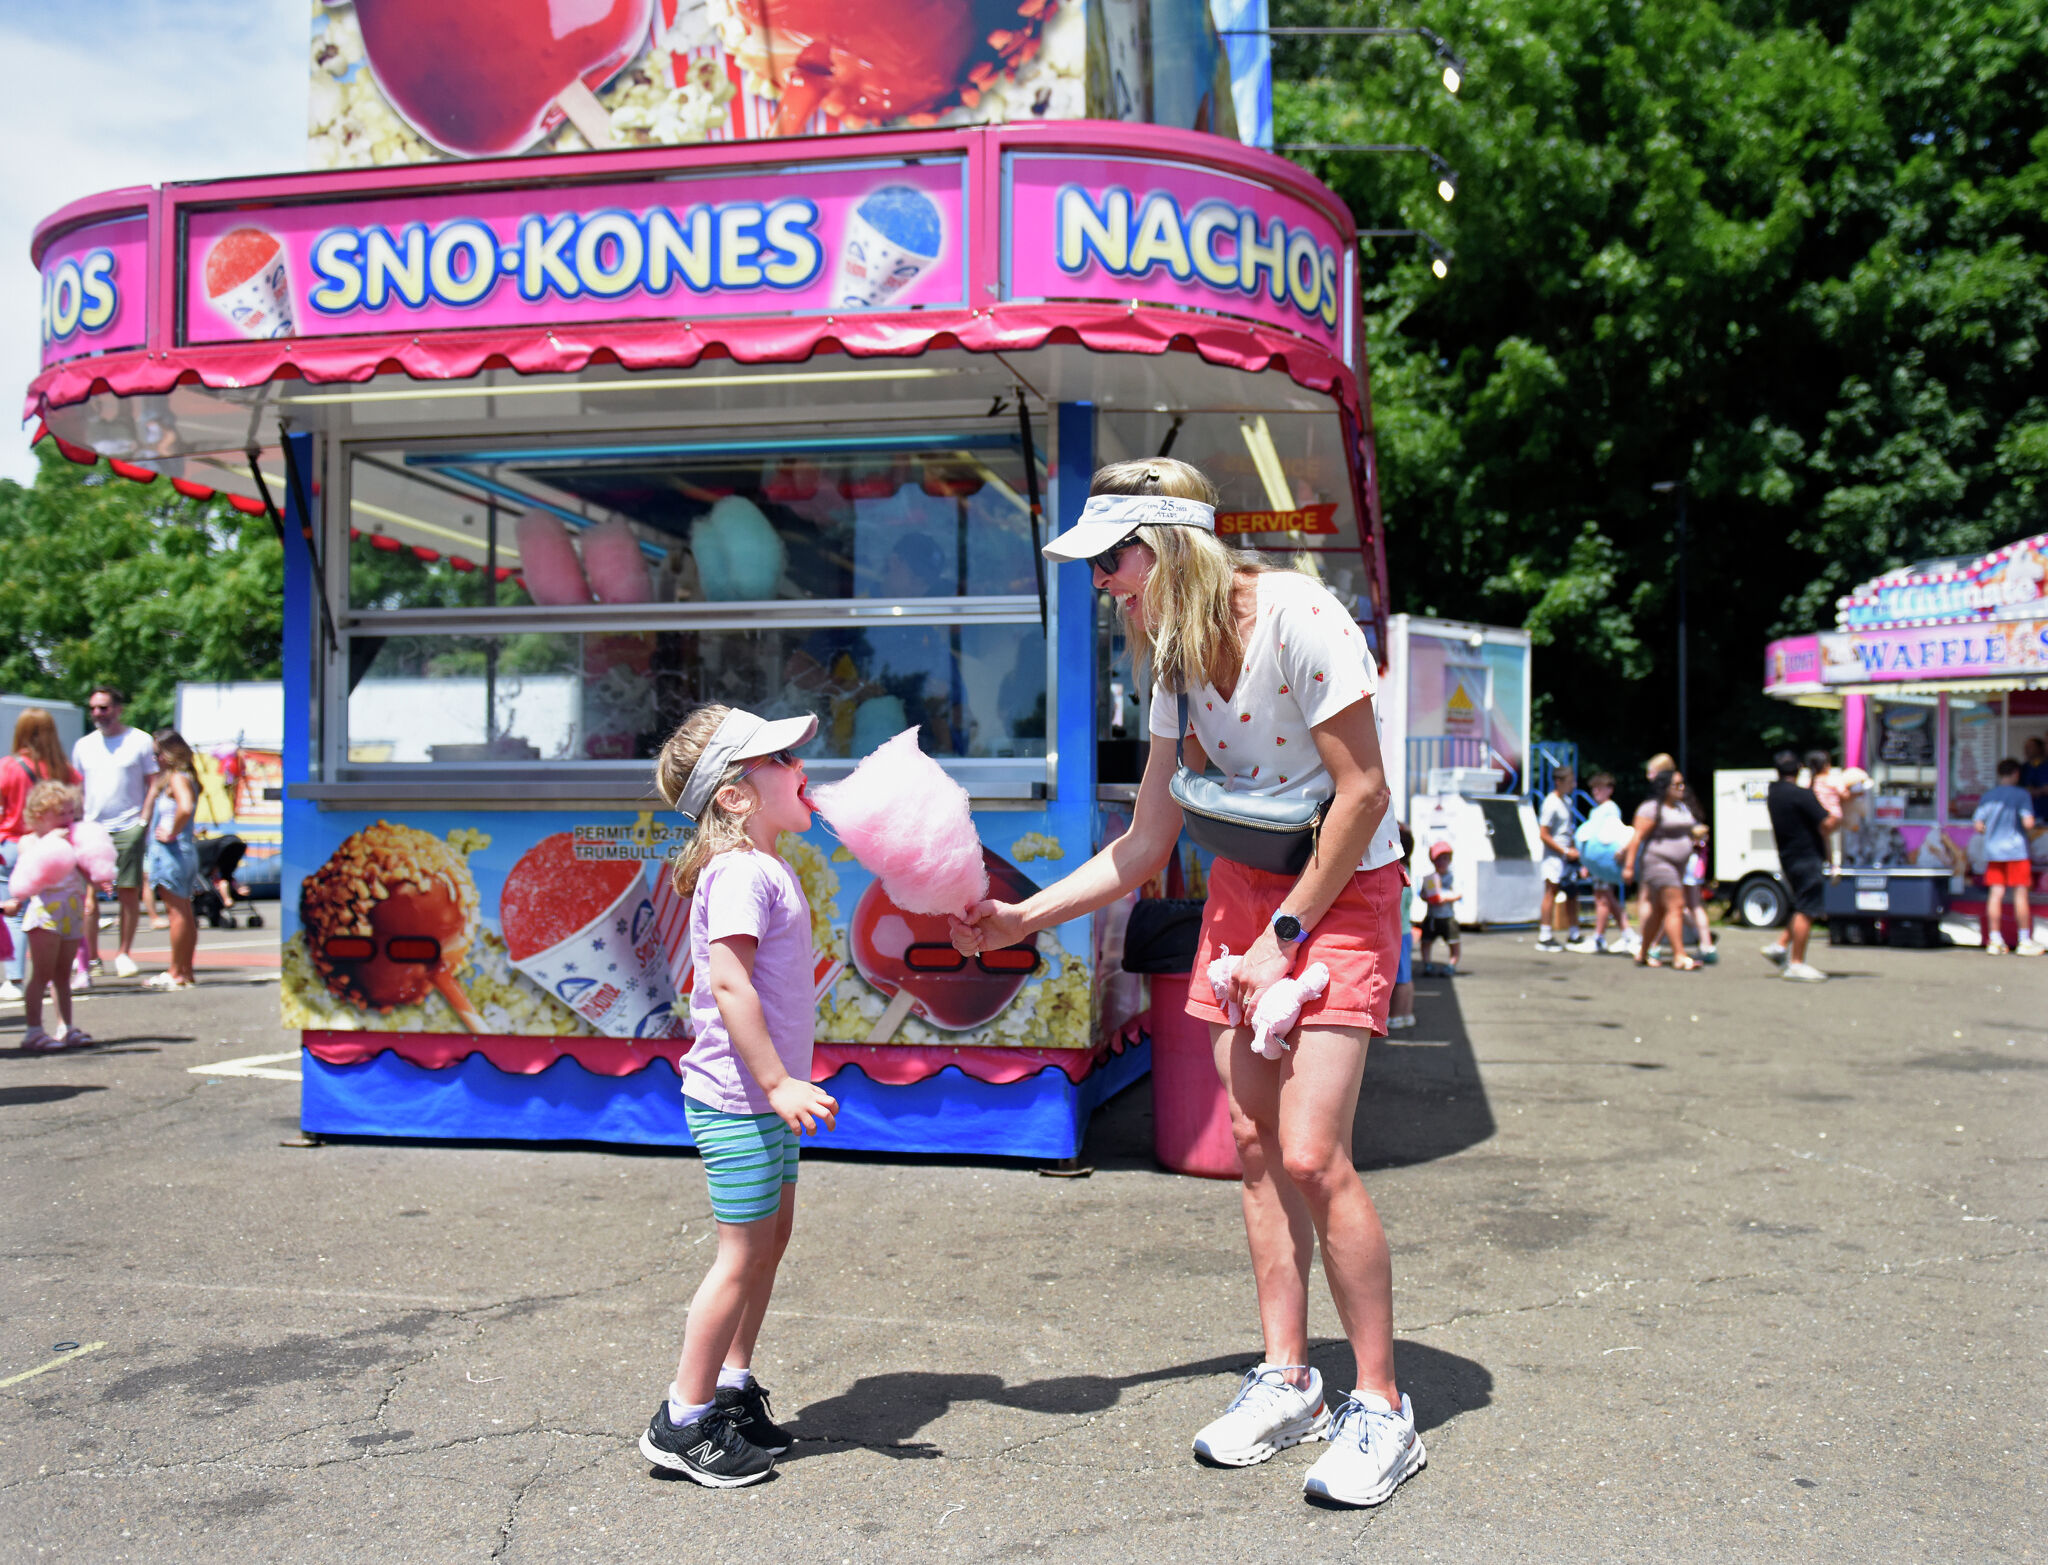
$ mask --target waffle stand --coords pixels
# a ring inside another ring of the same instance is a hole
[[[1075,521],[1098,463],[1170,449],[1220,481],[1226,529],[1317,569],[1384,647],[1384,591],[1349,214],[1331,192],[1288,163],[1218,136],[1142,124],[1076,123],[913,130],[359,169],[118,191],[64,208],[34,238],[46,294],[46,366],[28,400],[67,456],[276,516],[286,547],[283,1020],[304,1039],[303,1126],[309,1133],[687,1144],[674,1061],[690,1044],[673,1002],[690,981],[681,905],[660,870],[683,828],[651,795],[649,760],[684,711],[706,699],[821,720],[808,768],[827,781],[905,726],[970,790],[998,896],[1063,872],[1121,826],[1144,707],[1083,565],[1042,566],[1037,543]],[[1094,1106],[1145,1072],[1142,992],[1115,968],[1116,916],[1043,931],[1028,964],[957,969],[931,956],[944,931],[898,910],[820,824],[783,844],[811,899],[818,959],[818,1075],[845,1106],[830,1146],[1069,1158]]]
[[[1778,698],[1841,713],[1840,764],[1868,773],[1869,788],[1848,812],[1842,837],[1842,874],[1830,883],[1828,913],[1862,935],[1894,925],[1915,944],[1929,938],[1934,923],[1951,911],[1980,926],[1985,908],[1982,844],[1970,821],[2003,756],[2021,756],[2029,739],[2048,738],[2048,533],[1977,556],[1925,562],[1863,583],[1838,602],[1837,629],[1773,642],[1767,650],[1766,692]],[[2048,883],[2048,837],[2035,844],[2036,889]],[[2019,939],[2008,903],[2006,939]]]

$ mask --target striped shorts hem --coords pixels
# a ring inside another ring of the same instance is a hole
[[[774,1113],[751,1115],[718,1110],[685,1096],[686,1121],[705,1169],[714,1217],[722,1223],[751,1223],[776,1215],[784,1186],[797,1183],[801,1139]]]

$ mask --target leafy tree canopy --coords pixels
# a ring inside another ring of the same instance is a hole
[[[219,499],[202,503],[181,497],[163,481],[146,486],[67,462],[47,441],[39,447],[41,469],[32,488],[0,479],[0,690],[83,703],[93,683],[111,683],[128,697],[127,720],[136,727],[155,728],[174,721],[178,682],[277,678],[281,664],[283,553],[268,519],[243,515]]]
[[[1460,175],[1449,207],[1419,156],[1303,153],[1367,227],[1427,229],[1455,254],[1444,282],[1414,241],[1373,240],[1362,273],[1396,608],[1527,626],[1538,645],[1539,728],[1626,774],[1651,750],[1676,747],[1674,504],[1651,485],[1681,479],[1689,489],[1693,770],[1751,764],[1815,718],[1761,697],[1765,640],[1833,624],[1834,600],[1853,582],[1914,559],[1990,548],[2048,526],[2048,384],[2039,361],[2048,303],[2048,4],[2021,0],[1436,0],[1410,19],[1341,0],[1275,0],[1274,25],[1429,25],[1470,62],[1460,97],[1445,94],[1419,44],[1276,40],[1276,141],[1428,144]]]

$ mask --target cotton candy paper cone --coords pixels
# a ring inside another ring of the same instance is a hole
[[[879,878],[890,900],[907,913],[961,916],[988,894],[989,879],[966,791],[918,748],[916,726],[878,747],[843,781],[813,790],[812,801],[858,862]]]

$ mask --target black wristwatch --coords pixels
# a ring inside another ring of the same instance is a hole
[[[1277,938],[1283,945],[1299,945],[1307,940],[1309,932],[1294,915],[1282,913],[1274,917],[1271,927]]]

